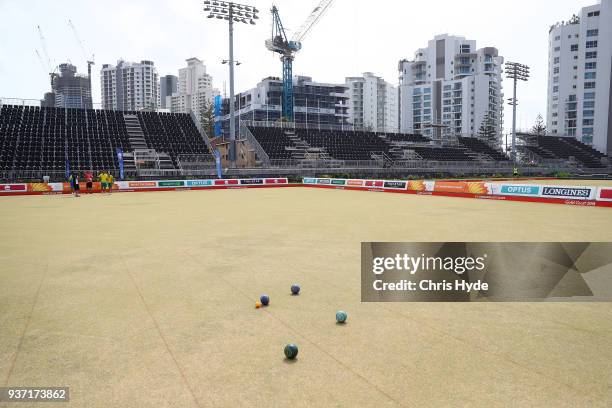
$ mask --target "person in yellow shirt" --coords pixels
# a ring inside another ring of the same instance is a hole
[[[108,180],[108,176],[105,172],[101,172],[99,175],[99,177],[101,184],[101,188],[103,194],[107,188]]]
[[[114,183],[114,179],[113,175],[109,172],[107,174],[107,184],[109,193],[112,194],[113,185]]]

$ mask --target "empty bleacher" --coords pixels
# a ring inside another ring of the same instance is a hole
[[[466,149],[442,147],[438,148],[432,147],[414,147],[413,149],[423,160],[440,161],[451,161],[456,162],[467,161],[471,161],[474,159],[468,153]]]
[[[294,137],[312,149],[319,149],[327,154],[331,159],[347,161],[370,161],[385,158],[385,160],[404,160],[408,157],[413,157],[417,160],[448,162],[467,162],[482,159],[482,154],[489,160],[507,162],[508,158],[502,153],[493,149],[478,139],[468,140],[462,145],[458,147],[446,147],[430,146],[432,140],[418,134],[407,134],[381,133],[347,130],[331,130],[267,127],[252,127],[248,129],[271,159],[286,159],[298,156],[291,153],[300,148]]]
[[[419,134],[404,134],[384,133],[382,134],[378,134],[390,142],[398,142],[413,143],[417,143],[426,144],[431,142],[431,139]]]
[[[316,130],[296,129],[296,135],[306,142],[312,147],[324,148],[331,157],[340,160],[362,160],[360,161],[372,160],[374,154],[383,152],[387,154],[391,146],[375,133],[359,131],[346,131]]]
[[[210,153],[204,141],[189,114],[162,114],[150,112],[126,112],[103,110],[93,110],[4,105],[0,109],[0,171],[37,171],[60,172],[64,170],[67,160],[72,171],[98,170],[110,170],[116,172],[119,167],[116,151],[117,147],[125,153],[132,153],[134,149],[130,142],[124,119],[125,115],[137,115],[146,141],[150,148],[170,158],[173,163],[172,167],[176,167],[179,154],[205,154]]]
[[[249,129],[264,151],[268,154],[270,159],[275,160],[283,160],[290,159],[292,156],[291,148],[295,147],[284,129],[278,128],[249,127]]]
[[[538,136],[536,139],[538,148],[542,151],[552,154],[555,158],[564,159],[568,159],[572,157],[581,165],[588,168],[603,168],[607,166],[602,163],[602,159],[606,156],[601,153],[573,138],[550,136]]]
[[[500,151],[494,149],[485,142],[475,137],[458,137],[459,143],[470,150],[477,153],[486,155],[495,161],[508,161],[509,159],[505,154]]]
[[[146,112],[138,112],[138,118],[148,146],[160,152],[168,153],[175,167],[178,167],[178,156],[183,154],[194,155],[210,154],[210,152],[197,128],[189,114],[177,114]]]

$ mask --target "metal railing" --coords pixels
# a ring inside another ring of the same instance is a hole
[[[271,161],[269,155],[265,151],[249,129],[245,122],[241,122],[240,134],[249,144],[254,150],[257,156],[265,166],[271,166]]]

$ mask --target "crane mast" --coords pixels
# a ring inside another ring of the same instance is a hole
[[[323,0],[319,4],[313,11],[290,41],[287,36],[279,14],[278,8],[274,5],[271,10],[273,21],[271,38],[266,41],[266,47],[271,51],[280,54],[283,68],[282,116],[283,119],[291,122],[294,121],[294,102],[293,79],[293,71],[292,67],[295,54],[301,50],[302,46],[301,42],[332,4],[334,0]]]

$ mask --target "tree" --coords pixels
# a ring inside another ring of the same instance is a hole
[[[485,116],[477,133],[478,137],[479,138],[484,141],[491,146],[498,146],[500,141],[499,139],[495,121],[493,117],[491,116],[491,112],[487,112]]]
[[[531,134],[532,133],[536,135],[544,135],[546,132],[546,126],[544,122],[543,118],[541,114],[538,114],[537,118],[536,116],[536,121],[534,125],[531,130]]]
[[[205,100],[200,106],[200,110],[199,114],[200,118],[200,123],[202,130],[206,133],[209,138],[215,137],[215,117],[214,106],[212,102]]]

